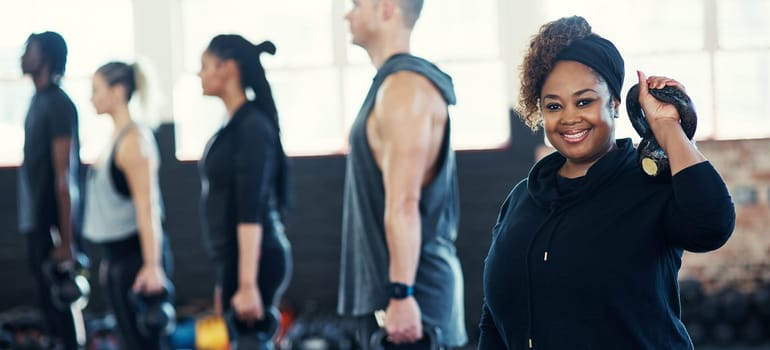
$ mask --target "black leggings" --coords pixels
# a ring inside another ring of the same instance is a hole
[[[79,312],[78,318],[82,320],[82,311],[72,310],[60,310],[53,304],[51,296],[51,285],[43,270],[44,264],[48,263],[50,259],[50,255],[54,247],[50,232],[46,230],[26,232],[28,256],[28,262],[33,276],[37,285],[39,306],[44,316],[47,330],[52,336],[60,341],[65,349],[70,350],[74,350],[79,348],[79,346],[76,335],[75,321],[72,312]]]
[[[277,306],[289,282],[292,268],[290,246],[282,231],[278,229],[279,233],[264,231],[262,250],[260,254],[257,281],[257,285],[261,295],[265,312],[268,313],[268,308]],[[232,309],[231,300],[238,288],[238,254],[237,247],[235,252],[222,260],[218,262],[217,283],[222,289],[221,300],[223,311],[226,313]],[[260,328],[260,323],[256,322],[255,327]]]
[[[140,334],[137,326],[135,309],[129,297],[131,289],[138,273],[143,264],[140,241],[138,235],[133,235],[128,238],[118,241],[104,244],[105,258],[108,265],[107,276],[104,287],[107,291],[109,301],[117,322],[123,349],[130,350],[141,350],[170,349],[169,338],[164,336],[158,339],[148,338]],[[162,263],[166,274],[169,279],[172,272],[172,264],[171,253],[168,241],[164,235],[162,247]]]

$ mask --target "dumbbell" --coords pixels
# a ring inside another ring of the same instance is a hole
[[[50,288],[51,301],[56,308],[63,311],[69,311],[72,306],[76,306],[82,309],[87,306],[90,294],[90,285],[86,277],[78,273],[78,265],[73,261],[64,261],[62,262],[48,261],[43,264],[42,268],[44,276],[48,281]]]
[[[194,338],[193,343],[195,349],[204,350],[225,350],[230,349],[230,340],[226,323],[224,317],[217,315],[207,315],[194,321],[192,333],[188,328],[190,324],[184,324],[179,334],[175,333],[172,337],[172,342],[185,344],[176,348],[194,348],[189,345],[190,341],[190,334]],[[189,339],[180,339],[185,336]]]
[[[649,125],[639,102],[639,87],[636,83],[628,92],[626,98],[626,108],[632,125],[636,131],[642,138],[637,148],[639,162],[645,174],[654,177],[663,175],[662,177],[670,176],[670,168],[667,156],[658,143]],[[665,103],[671,104],[676,108],[680,118],[680,124],[687,138],[691,141],[697,128],[697,116],[691,98],[685,93],[674,86],[666,86],[660,89],[649,89],[649,93],[658,100]]]
[[[430,350],[439,350],[443,349],[440,343],[440,329],[423,324],[423,337],[415,343],[428,345]],[[387,331],[383,328],[378,328],[372,335],[370,339],[370,350],[385,350],[390,348],[393,344],[388,341],[388,336]]]
[[[250,324],[239,320],[234,310],[228,310],[225,314],[225,321],[227,325],[230,336],[231,349],[244,349],[267,350],[274,349],[274,343],[273,338],[277,332],[279,327],[280,315],[277,307],[266,307],[263,319],[254,321]]]
[[[386,329],[384,328],[385,322],[385,312],[382,310],[377,310],[374,314],[377,323],[380,328],[374,331],[370,338],[370,349],[375,350],[385,350],[391,347],[393,344],[388,341],[388,335]],[[416,343],[428,345],[430,350],[441,350],[444,348],[441,344],[441,333],[439,328],[423,324],[423,337]]]
[[[174,288],[172,284],[167,281],[160,293],[152,294],[145,294],[141,292],[137,292],[129,291],[129,298],[134,308],[136,323],[139,332],[144,336],[150,338],[155,338],[172,334],[176,325],[176,316],[175,309],[172,302],[174,297]]]

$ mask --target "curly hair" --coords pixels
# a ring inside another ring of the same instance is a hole
[[[520,106],[519,115],[526,125],[535,132],[542,125],[543,119],[539,111],[538,101],[541,90],[547,76],[553,68],[556,58],[563,49],[567,47],[575,41],[585,38],[592,34],[591,26],[583,17],[577,16],[563,18],[547,23],[541,27],[537,35],[532,38],[520,70],[521,85],[519,99]]]

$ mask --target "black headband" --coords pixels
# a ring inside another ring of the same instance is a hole
[[[603,77],[614,97],[621,101],[620,93],[624,79],[624,61],[621,55],[613,43],[595,34],[592,34],[582,39],[574,42],[560,52],[556,59],[557,61],[564,60],[577,61],[591,68]]]

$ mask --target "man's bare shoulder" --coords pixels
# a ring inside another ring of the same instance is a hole
[[[421,74],[412,71],[404,70],[393,73],[386,77],[379,89],[378,94],[381,95],[385,94],[387,95],[394,94],[398,95],[411,94],[434,94],[439,97],[439,91],[428,78]]]
[[[388,76],[380,87],[377,96],[375,108],[378,119],[383,118],[393,118],[426,117],[439,106],[444,106],[444,102],[439,91],[428,78],[415,72],[409,71],[399,71]]]

